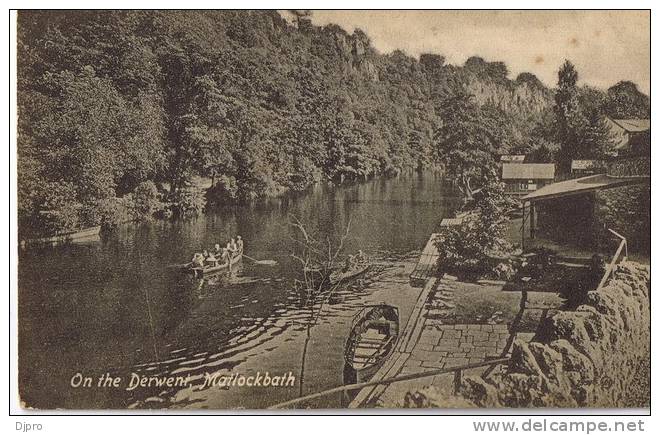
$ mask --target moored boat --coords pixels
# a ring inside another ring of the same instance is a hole
[[[329,283],[332,285],[338,284],[349,279],[356,277],[367,271],[370,266],[370,262],[366,261],[354,265],[348,269],[339,269],[335,270],[330,274],[329,279]]]
[[[356,383],[368,381],[376,372],[393,352],[399,337],[399,315],[398,308],[384,303],[373,305],[368,305],[359,311],[353,319],[351,332],[345,344],[344,356],[345,360],[344,383]]]
[[[98,240],[101,229],[101,226],[95,226],[86,228],[76,231],[72,231],[61,233],[49,237],[21,240],[21,246],[44,245],[56,245],[65,243],[86,242],[84,241]]]

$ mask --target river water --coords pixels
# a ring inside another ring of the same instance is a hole
[[[125,225],[96,242],[20,252],[19,264],[19,386],[22,401],[30,407],[79,409],[98,408],[263,408],[288,399],[342,385],[343,349],[353,315],[365,304],[383,301],[399,306],[403,328],[420,291],[406,284],[418,253],[441,218],[447,216],[457,205],[456,196],[437,173],[429,172],[335,188],[319,186],[303,194],[275,199],[259,205],[227,207],[192,220],[174,222],[164,221]],[[312,305],[321,312],[310,330],[303,373],[301,369],[310,317],[310,303],[292,284],[301,269],[293,258],[296,233],[290,222],[295,215],[312,232],[335,241],[348,229],[343,252],[347,254],[362,249],[372,258],[375,266],[361,279],[342,286],[325,301]],[[277,260],[276,266],[258,265],[244,258],[233,274],[198,281],[167,266],[187,261],[193,251],[221,242],[238,233],[245,239],[245,253],[254,258]],[[221,376],[267,374],[272,377],[293,374],[295,387],[249,387],[217,383]],[[179,377],[187,380],[185,385],[142,386],[129,390],[131,376]],[[346,405],[339,394],[308,404],[313,407],[340,407]],[[118,381],[99,386],[98,378],[106,373]],[[203,386],[207,374],[216,375],[216,384]]]

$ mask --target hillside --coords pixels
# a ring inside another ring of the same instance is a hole
[[[186,189],[193,176],[212,177],[214,186],[205,197],[215,204],[277,195],[323,181],[338,183],[446,163],[447,140],[441,129],[449,125],[448,101],[459,101],[458,111],[473,123],[481,124],[488,138],[487,153],[534,150],[551,124],[553,93],[529,72],[510,80],[505,64],[472,57],[462,66],[447,65],[441,55],[428,54],[416,59],[399,51],[383,54],[374,50],[367,34],[359,30],[349,34],[337,25],[314,26],[306,15],[289,22],[276,11],[179,11],[55,12],[23,11],[18,15],[19,218],[22,231],[52,232],[100,223],[112,223],[117,203],[128,203],[136,214],[152,213],[154,207],[143,205],[161,197],[176,215],[201,209],[204,199]]]

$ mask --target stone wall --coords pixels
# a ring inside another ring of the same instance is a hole
[[[533,341],[529,343],[519,340],[515,340],[511,354],[512,362],[502,373],[489,375],[485,380],[478,376],[463,377],[458,396],[445,389],[430,387],[407,393],[404,402],[407,407],[593,407],[614,408],[648,406],[650,395],[648,379],[640,379],[640,373],[647,378],[649,371],[639,369],[650,362],[650,268],[633,262],[624,262],[619,265],[613,278],[601,291],[589,293],[587,303],[574,311],[562,311],[546,319],[540,326]]]
[[[610,251],[619,243],[606,228],[611,228],[627,238],[629,251],[650,254],[650,236],[651,232],[650,219],[650,182],[636,185],[626,186],[595,192],[594,221],[595,239],[599,248],[606,251]]]

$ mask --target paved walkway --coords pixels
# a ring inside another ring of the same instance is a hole
[[[396,351],[373,378],[375,380],[436,369],[452,367],[498,358],[507,352],[514,338],[530,341],[534,333],[518,333],[513,337],[508,324],[450,324],[455,314],[454,292],[466,287],[480,284],[467,284],[445,279],[434,279],[429,280],[421,294],[409,321],[404,330]],[[401,405],[406,392],[431,385],[446,388],[452,388],[453,375],[446,374],[363,389],[351,403],[349,407],[369,407],[380,403],[389,406],[397,404]],[[487,368],[467,370],[464,374],[482,374]],[[497,282],[484,284],[498,286]]]

